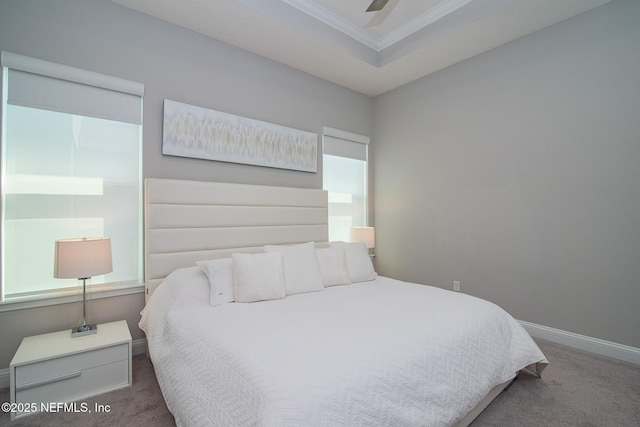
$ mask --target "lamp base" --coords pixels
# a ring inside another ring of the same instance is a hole
[[[85,325],[79,326],[71,330],[71,337],[74,338],[89,335],[98,333],[97,332],[97,325],[91,324],[87,324]]]

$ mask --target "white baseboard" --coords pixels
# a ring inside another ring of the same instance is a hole
[[[3,368],[5,369],[0,369],[0,389],[8,388],[10,385],[10,372],[9,368]]]
[[[142,339],[132,340],[132,355],[146,354],[146,338],[140,338]],[[10,386],[10,372],[9,368],[0,369],[0,389],[6,388]]]
[[[132,354],[133,356],[141,354],[145,354],[147,349],[147,343],[146,338],[139,338],[141,339],[133,340],[132,343]]]
[[[546,340],[578,349],[640,365],[640,348],[637,348],[574,333],[519,320],[519,322],[532,337]]]

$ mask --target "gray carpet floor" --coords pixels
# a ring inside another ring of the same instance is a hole
[[[522,374],[510,388],[497,397],[491,405],[472,423],[472,427],[499,426],[535,427],[544,426],[574,426],[587,427],[640,426],[640,366],[584,352],[542,340],[536,340],[550,362],[541,379]],[[151,365],[146,356],[140,355],[133,359],[133,387],[84,400],[90,408],[94,408],[94,404],[109,405],[110,412],[88,414],[54,413],[34,415],[12,422],[8,414],[0,413],[0,426],[22,427],[29,426],[81,426],[85,427],[148,426],[175,426],[174,421],[164,402]],[[0,391],[0,402],[7,402],[9,398],[8,388]]]

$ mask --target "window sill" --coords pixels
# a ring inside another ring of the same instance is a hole
[[[4,312],[63,304],[80,302],[82,299],[82,292],[80,287],[80,290],[74,290],[48,296],[33,296],[10,299],[0,302],[0,312]],[[144,293],[145,288],[144,284],[131,284],[133,285],[119,286],[95,286],[97,289],[87,292],[87,301],[99,299],[141,293]]]

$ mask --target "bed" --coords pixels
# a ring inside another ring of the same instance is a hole
[[[140,323],[147,336],[149,352],[166,404],[180,426],[238,425],[277,426],[326,426],[355,425],[434,426],[467,425],[522,371],[539,376],[547,361],[532,339],[515,320],[497,305],[471,296],[424,285],[408,283],[376,275],[363,243],[327,242],[327,195],[323,190],[157,179],[145,180],[145,264],[147,300]]]

